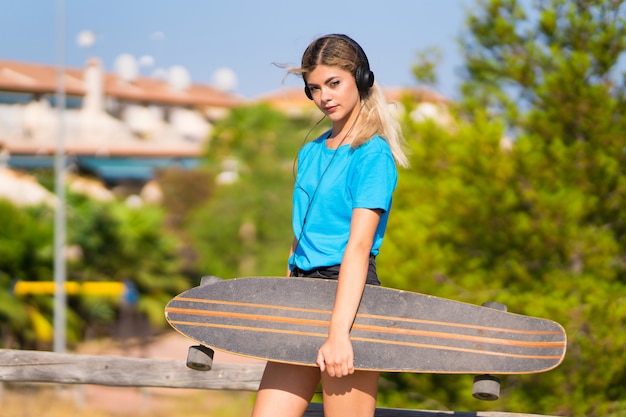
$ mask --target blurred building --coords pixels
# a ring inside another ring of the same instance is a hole
[[[166,80],[104,72],[99,59],[90,59],[83,69],[66,69],[63,74],[66,94],[66,109],[63,114],[65,145],[68,162],[92,173],[109,183],[128,180],[148,181],[159,167],[176,166],[188,167],[195,164],[202,152],[214,121],[226,115],[230,109],[243,103],[242,99],[207,85],[195,84],[183,77]],[[3,165],[12,168],[52,167],[59,136],[59,116],[56,106],[56,92],[59,76],[57,67],[29,63],[0,60],[0,151]]]
[[[107,73],[98,59],[92,57],[83,69],[67,68],[63,75],[66,97],[65,110],[63,114],[65,147],[68,163],[81,172],[91,173],[111,187],[121,183],[133,182],[143,185],[152,179],[159,168],[175,167],[190,168],[197,166],[214,122],[227,115],[231,108],[255,102],[264,102],[276,109],[294,117],[311,116],[312,120],[319,118],[320,112],[305,95],[302,88],[282,88],[249,101],[211,86],[194,83],[186,76],[171,77],[167,80],[137,76],[134,72]],[[56,66],[0,60],[0,166],[17,169],[31,169],[54,166],[54,157],[59,139],[59,113],[56,107],[56,93],[59,76]],[[421,88],[385,88],[384,93],[391,106],[401,112],[409,109],[411,117],[420,120],[430,118],[444,124],[448,122],[448,100],[434,91]]]

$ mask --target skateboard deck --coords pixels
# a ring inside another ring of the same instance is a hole
[[[560,324],[550,320],[514,314],[494,309],[412,292],[367,285],[351,332],[355,369],[391,372],[495,374],[514,374],[543,372],[555,368],[564,358],[566,347],[566,333]],[[263,360],[314,366],[319,348],[326,339],[337,281],[305,278],[253,277],[225,280],[192,288],[173,298],[165,308],[166,318],[172,327],[185,336],[207,347]]]

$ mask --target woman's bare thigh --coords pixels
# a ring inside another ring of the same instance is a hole
[[[378,387],[379,372],[357,371],[353,374],[339,378],[330,377],[326,373],[322,374],[322,381],[324,408],[324,413],[325,417],[373,417],[375,412]]]
[[[320,373],[319,368],[268,362],[262,378],[253,411],[252,417],[301,417],[305,411],[314,394],[320,380]]]

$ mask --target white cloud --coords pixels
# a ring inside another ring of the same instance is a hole
[[[154,41],[161,41],[165,39],[165,36],[164,32],[160,31],[156,31],[151,34],[150,35],[150,39]]]
[[[118,76],[123,80],[127,82],[133,81],[138,75],[138,68],[136,59],[131,54],[125,53],[117,56],[114,64],[115,70]]]
[[[92,46],[95,42],[96,38],[94,33],[92,31],[88,30],[84,30],[79,33],[76,38],[76,42],[79,47],[88,47]]]
[[[189,73],[185,67],[179,65],[175,65],[169,69],[168,78],[169,83],[174,89],[178,91],[182,91],[186,89],[190,86],[191,82],[191,78]]]
[[[238,82],[236,73],[230,68],[226,67],[222,67],[213,72],[213,84],[223,91],[232,91],[236,89]]]
[[[144,55],[140,57],[138,62],[139,64],[139,66],[146,67],[152,67],[155,63],[155,59],[150,55]]]

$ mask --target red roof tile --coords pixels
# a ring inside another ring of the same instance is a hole
[[[243,103],[243,99],[207,85],[199,84],[192,84],[186,89],[177,92],[167,81],[145,77],[138,77],[130,82],[126,82],[116,75],[111,73],[104,73],[104,92],[106,96],[113,97],[123,100],[180,105],[219,107],[233,107]],[[0,90],[4,91],[49,94],[53,94],[57,91],[58,77],[58,69],[53,66],[4,60],[0,60]],[[83,79],[84,69],[66,68],[64,72],[66,94],[80,96],[86,94]]]

